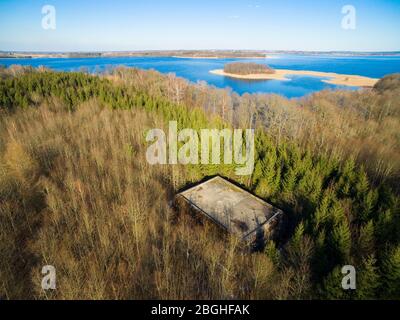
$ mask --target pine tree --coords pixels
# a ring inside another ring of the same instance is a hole
[[[360,232],[358,240],[358,251],[359,255],[364,256],[372,255],[374,251],[375,242],[374,237],[374,225],[372,220],[369,221],[364,225],[360,228]]]
[[[296,179],[297,175],[295,170],[293,169],[295,168],[289,167],[287,171],[284,176],[283,187],[283,191],[287,193],[291,193],[294,189],[296,183]]]
[[[276,153],[272,151],[268,151],[267,158],[262,159],[256,162],[255,168],[253,176],[258,177],[257,185],[255,190],[257,194],[265,198],[269,197],[277,191],[277,187],[275,182],[275,178],[276,171],[275,167],[276,163]]]
[[[342,223],[344,222],[342,221],[347,221],[346,218],[343,206],[342,205],[338,200],[334,200],[332,205],[329,211],[329,214],[332,220],[332,224],[334,225],[338,225]]]
[[[254,171],[253,169],[252,177],[252,181],[255,185],[259,182],[263,175],[263,168],[262,163],[263,161],[259,159],[258,158],[255,162]]]
[[[273,241],[269,241],[265,247],[264,251],[265,253],[271,260],[276,266],[279,265],[280,261],[280,255],[279,251],[276,247],[275,243]]]
[[[400,299],[400,246],[398,246],[391,250],[386,256],[383,262],[382,269],[382,275],[383,281],[381,289],[384,298],[395,299]]]
[[[313,221],[314,227],[314,233],[316,234],[321,228],[327,220],[329,215],[329,214],[328,210],[331,202],[331,199],[332,195],[328,192],[326,192],[322,198],[320,202],[319,206],[316,211],[315,214]]]
[[[302,221],[297,227],[296,226],[295,232],[290,242],[290,246],[294,247],[295,248],[299,248],[301,244],[301,242],[303,238],[305,229],[304,224]]]
[[[348,223],[347,221],[343,221],[343,222],[335,226],[334,226],[331,239],[331,246],[334,253],[339,263],[349,263],[351,244],[351,235]]]
[[[367,175],[362,166],[356,178],[357,180],[355,186],[355,190],[357,198],[362,199],[369,189],[369,183]]]
[[[354,293],[357,299],[372,299],[376,298],[376,291],[379,286],[379,271],[376,265],[376,260],[373,256],[369,256],[364,259],[362,263],[361,270],[357,272],[356,279],[356,289]]]
[[[365,193],[362,197],[363,198],[359,200],[360,204],[358,205],[357,220],[360,223],[364,223],[370,219],[371,215],[373,212],[373,210],[376,205],[378,198],[378,194],[377,190],[369,190],[369,191]]]
[[[338,184],[338,188],[343,196],[350,196],[353,183],[353,181],[355,177],[354,171],[355,165],[354,159],[350,158],[345,163],[341,170],[340,175],[339,183]]]
[[[378,214],[378,218],[376,224],[376,226],[377,242],[379,246],[384,246],[387,242],[391,242],[395,241],[395,240],[398,235],[396,233],[396,222],[393,214],[391,210],[387,210],[384,212],[379,212]]]
[[[338,267],[334,268],[332,272],[324,279],[322,289],[322,298],[331,300],[346,299],[350,298],[350,293],[342,288],[342,280],[344,275],[341,273],[341,269],[338,265]]]

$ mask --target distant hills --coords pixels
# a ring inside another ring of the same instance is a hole
[[[138,56],[160,56],[188,58],[207,58],[211,59],[224,58],[264,58],[270,56],[284,54],[315,55],[366,56],[400,56],[400,51],[384,52],[366,52],[344,51],[297,51],[275,50],[150,50],[146,51],[104,51],[82,52],[49,52],[21,51],[0,51],[0,58],[44,58],[48,57],[53,58],[100,57],[115,57]]]

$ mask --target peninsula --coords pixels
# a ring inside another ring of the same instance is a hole
[[[380,80],[376,78],[372,78],[356,75],[341,74],[329,72],[310,71],[304,70],[297,70],[275,69],[273,73],[257,73],[243,74],[226,72],[225,70],[221,69],[217,69],[215,70],[211,70],[210,73],[218,75],[223,76],[234,78],[252,80],[271,80],[290,81],[290,75],[301,76],[312,76],[317,77],[328,78],[321,81],[331,84],[338,85],[360,87],[372,87]]]

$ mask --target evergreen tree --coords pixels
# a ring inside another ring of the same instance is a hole
[[[283,190],[284,192],[289,194],[293,191],[295,187],[297,174],[294,168],[290,167],[286,172],[284,176],[283,186]]]
[[[355,178],[355,174],[354,172],[355,166],[355,162],[353,158],[347,159],[344,165],[340,171],[340,177],[338,185],[338,188],[343,196],[350,196],[352,189],[353,182]]]
[[[356,178],[355,188],[356,196],[360,199],[362,199],[369,189],[369,183],[367,175],[363,167],[362,166]]]
[[[379,285],[379,270],[376,266],[376,260],[373,256],[369,256],[363,259],[362,265],[360,271],[357,272],[356,277],[356,289],[354,293],[356,299],[376,299],[376,291]]]
[[[374,225],[372,220],[370,220],[370,221],[361,227],[359,236],[358,241],[358,249],[357,251],[359,255],[364,256],[372,255],[374,251],[375,242],[374,239]]]
[[[349,263],[350,256],[351,242],[351,235],[348,223],[347,221],[343,221],[343,222],[339,224],[334,226],[331,239],[331,247],[338,262],[344,264]]]
[[[333,225],[338,225],[346,221],[346,216],[344,212],[344,209],[342,205],[338,200],[334,200],[332,205],[329,211],[329,214]]]
[[[359,208],[357,214],[357,221],[360,223],[364,223],[370,219],[371,215],[373,212],[373,210],[376,205],[378,198],[378,194],[377,190],[369,190],[369,191],[365,193],[360,201],[360,205],[357,207]]]
[[[324,194],[321,200],[317,209],[314,214],[314,218],[312,222],[313,226],[314,226],[313,231],[313,235],[317,235],[319,230],[323,227],[328,220],[329,216],[329,208],[331,204],[332,200],[332,194],[331,190],[327,190]]]
[[[304,223],[302,222],[296,227],[295,232],[290,242],[290,245],[293,247],[298,249],[300,247],[305,231]]]
[[[322,298],[333,300],[346,299],[351,299],[351,291],[343,289],[342,284],[342,280],[344,276],[341,271],[341,267],[337,266],[339,267],[334,268],[332,272],[324,279],[322,289]]]
[[[382,276],[383,280],[381,290],[380,290],[384,298],[395,299],[400,299],[400,246],[398,246],[393,249],[389,251],[384,259],[382,267]]]
[[[396,233],[396,221],[394,216],[392,212],[392,210],[387,210],[384,212],[378,212],[378,218],[376,224],[377,243],[380,247],[384,247],[385,246],[387,242],[395,242],[395,240],[398,236]]]
[[[274,264],[276,266],[278,266],[280,263],[280,253],[275,244],[273,241],[268,241],[268,242],[265,247],[264,251],[265,253],[271,260]]]

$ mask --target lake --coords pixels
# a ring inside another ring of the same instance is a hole
[[[248,93],[276,93],[290,98],[302,96],[325,89],[342,89],[353,90],[358,88],[332,85],[322,82],[323,78],[307,76],[293,76],[290,81],[266,80],[247,80],[235,79],[216,75],[209,73],[210,70],[223,69],[224,64],[235,61],[263,63],[277,69],[304,70],[353,74],[376,78],[380,78],[391,73],[400,72],[400,56],[335,56],[295,55],[277,55],[276,57],[261,59],[200,59],[165,57],[110,57],[88,58],[45,58],[23,59],[0,59],[0,65],[8,66],[13,64],[28,65],[35,67],[43,65],[55,70],[66,71],[79,71],[83,66],[92,72],[101,71],[108,67],[121,65],[146,69],[154,69],[163,73],[173,73],[192,82],[205,81],[209,84],[221,88],[228,87],[239,94]]]

